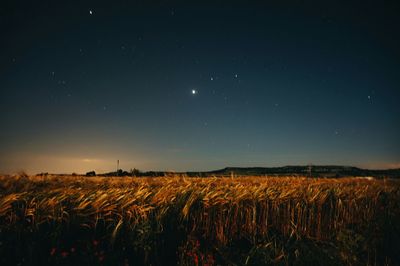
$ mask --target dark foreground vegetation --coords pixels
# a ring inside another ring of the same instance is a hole
[[[233,265],[400,265],[400,181],[387,179],[373,180],[348,178],[332,179],[244,177],[230,178],[194,178],[172,177],[148,178],[116,178],[69,176],[1,176],[0,181],[0,265]]]

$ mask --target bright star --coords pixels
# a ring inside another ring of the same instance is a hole
[[[193,89],[192,90],[192,95],[193,95],[197,94],[197,90]]]
[[[93,13],[93,11],[91,10],[89,10],[89,14],[92,15]]]

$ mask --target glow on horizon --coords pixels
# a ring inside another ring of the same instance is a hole
[[[69,174],[73,173],[84,174],[89,171],[95,171],[98,173],[103,173],[115,171],[117,166],[117,159],[109,156],[99,158],[74,156],[57,156],[26,154],[18,154],[2,159],[0,164],[1,174],[13,174],[23,171],[29,174],[34,174],[46,172],[57,174]],[[288,165],[307,165],[307,162],[295,159],[286,163],[279,163],[279,159],[264,161],[246,163],[235,160],[219,160],[213,159],[204,161],[187,159],[180,162],[183,166],[174,161],[155,159],[144,159],[120,157],[120,169],[128,171],[134,168],[144,171],[174,171],[178,172],[191,171],[210,171],[232,166],[237,167],[276,167]],[[357,163],[352,166],[369,169],[389,169],[400,168],[400,162],[371,162],[369,163]],[[317,165],[349,165],[340,162],[332,163],[321,161],[312,164]]]

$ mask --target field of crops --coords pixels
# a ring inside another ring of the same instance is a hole
[[[331,179],[288,177],[230,177],[189,178],[175,176],[154,178],[57,176],[0,176],[0,265],[43,265],[47,264],[66,265],[238,265],[400,265],[400,180],[370,180],[353,178]]]

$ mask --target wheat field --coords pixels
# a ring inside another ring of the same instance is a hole
[[[400,180],[349,178],[332,179],[297,177],[223,177],[191,178],[183,176],[137,177],[30,176],[0,176],[0,261],[1,265],[14,264],[33,265],[37,264],[66,265],[70,264],[87,265],[99,264],[114,265],[399,265],[400,250],[398,246],[400,238]]]

